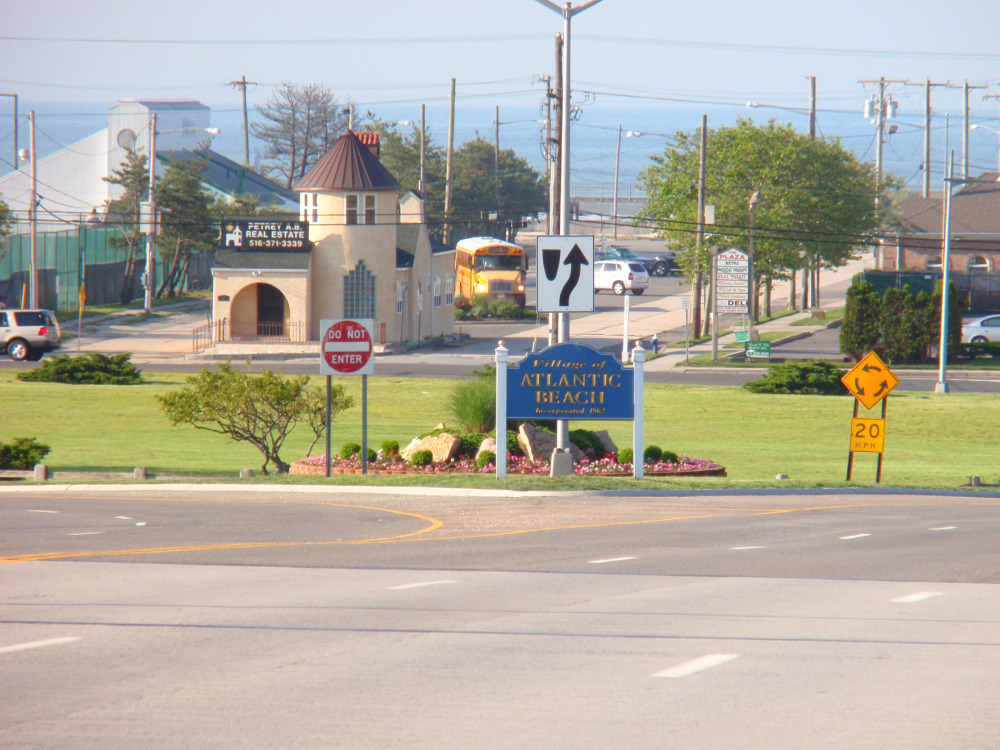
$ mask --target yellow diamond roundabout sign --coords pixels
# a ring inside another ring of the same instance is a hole
[[[875,353],[871,352],[863,358],[850,370],[841,379],[846,388],[868,409],[872,409],[900,383],[886,365]]]

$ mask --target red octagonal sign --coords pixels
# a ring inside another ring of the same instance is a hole
[[[321,374],[370,374],[373,370],[373,339],[365,321],[349,320],[322,321],[321,328],[323,332],[321,343],[322,362],[321,367]]]

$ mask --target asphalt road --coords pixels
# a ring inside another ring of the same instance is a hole
[[[194,488],[115,495],[97,488],[89,497],[41,493],[0,495],[0,747],[635,748],[639,747],[834,748],[995,748],[1000,654],[996,496],[836,493],[638,495],[573,493],[496,495],[445,491],[422,496],[318,488],[312,493],[211,492]]]

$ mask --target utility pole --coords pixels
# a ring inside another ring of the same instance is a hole
[[[931,135],[932,113],[931,100],[932,88],[936,86],[951,87],[949,82],[932,82],[929,78],[923,83],[919,84],[906,82],[906,86],[924,86],[924,130],[923,145],[924,149],[923,164],[923,179],[922,198],[928,198],[930,193],[931,169]]]
[[[1000,141],[998,141],[997,170],[997,175],[996,180],[1000,183]],[[993,99],[1000,102],[1000,94],[985,94],[983,97],[984,100]],[[998,120],[998,129],[995,134],[1000,138],[1000,120]]]
[[[248,118],[247,99],[247,85],[258,85],[257,82],[247,81],[245,75],[242,75],[240,80],[236,81],[229,81],[231,87],[241,89],[242,95],[243,124],[244,132],[244,165],[250,166],[249,151]]]
[[[970,90],[975,88],[984,89],[988,87],[984,85],[972,85],[966,80],[963,87],[964,99],[963,110],[964,114],[963,125],[963,180],[969,180],[970,154],[969,139],[970,131],[970,117],[969,94]]]
[[[811,140],[815,140],[817,129],[817,89],[816,76],[810,76],[810,97],[809,120],[809,134]]]
[[[875,207],[877,211],[882,206],[883,162],[883,152],[885,140],[885,128],[886,120],[894,117],[898,106],[897,102],[887,95],[886,88],[889,84],[905,84],[906,80],[887,80],[884,76],[877,80],[860,80],[862,84],[872,83],[878,85],[878,96],[865,102],[864,116],[868,119],[874,119],[877,131]],[[876,271],[881,267],[878,250],[874,254],[874,263]],[[818,306],[818,286],[814,291],[815,302]]]
[[[149,205],[147,218],[146,249],[144,281],[144,307],[146,314],[151,313],[155,278],[154,248],[156,221],[155,190],[156,140],[157,114],[153,112],[150,119],[150,145],[149,172],[148,201]]]
[[[553,97],[553,120],[555,124],[555,135],[552,141],[552,169],[550,183],[550,211],[551,217],[549,231],[552,236],[559,232],[561,211],[560,194],[559,188],[561,181],[561,158],[560,153],[562,146],[562,61],[563,41],[561,33],[555,36],[555,83]]]
[[[704,242],[705,230],[705,217],[707,140],[707,127],[708,115],[703,113],[701,122],[699,164],[696,248],[696,272],[692,284],[692,331],[695,339],[701,337],[701,313],[702,283],[701,260],[701,250]]]
[[[37,247],[37,171],[35,133],[35,111],[30,110],[30,160],[31,186],[29,194],[30,206],[29,212],[30,236],[29,297],[31,308],[40,308],[40,298],[38,286]]]
[[[612,233],[613,239],[617,239],[618,211],[619,180],[620,155],[622,131],[622,125],[618,124],[617,141],[614,175],[613,205],[612,210]]]
[[[499,132],[500,134],[499,107],[497,104],[495,110],[495,185],[496,211],[497,215],[496,222],[496,237],[506,240],[505,236],[501,237],[500,233],[502,225],[501,212],[501,186],[500,161]]]
[[[426,172],[425,149],[426,122],[425,113],[426,105],[421,103],[420,147],[420,160],[418,190],[426,201]]]
[[[445,193],[444,210],[445,215],[444,238],[445,245],[449,245],[451,240],[451,225],[452,179],[452,160],[454,144],[454,131],[456,84],[456,78],[451,78],[449,126],[446,159]]]

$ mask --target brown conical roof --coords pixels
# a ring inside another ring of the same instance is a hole
[[[357,190],[397,190],[402,187],[392,175],[362,142],[353,131],[347,130],[334,144],[332,148],[293,186],[296,191]]]

